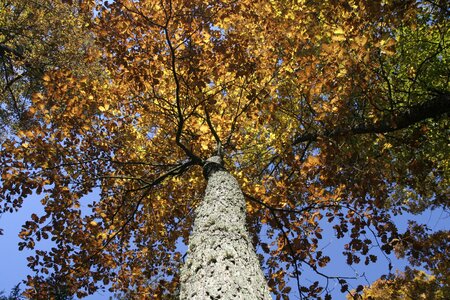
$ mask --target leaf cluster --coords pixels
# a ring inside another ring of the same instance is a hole
[[[201,169],[206,159],[223,149],[225,166],[238,180],[247,198],[248,228],[260,253],[268,281],[277,299],[296,294],[301,298],[330,298],[332,282],[348,292],[352,278],[324,272],[332,257],[324,247],[324,229],[329,223],[336,238],[345,241],[342,253],[349,265],[376,263],[379,249],[385,256],[394,251],[424,262],[428,259],[426,246],[411,252],[406,245],[415,244],[412,234],[400,234],[391,216],[405,211],[419,213],[430,207],[445,207],[448,190],[448,117],[449,107],[448,22],[440,6],[426,1],[297,1],[235,1],[221,0],[187,1],[180,0],[97,2],[81,1],[84,6],[50,0],[55,9],[32,12],[26,5],[18,16],[38,22],[28,35],[58,45],[53,53],[42,44],[20,39],[8,40],[10,46],[25,47],[31,64],[37,59],[45,65],[39,76],[40,87],[27,94],[26,119],[31,122],[3,142],[0,149],[1,205],[2,212],[18,210],[31,194],[39,195],[45,213],[33,214],[20,233],[20,249],[34,249],[38,241],[49,238],[55,246],[29,258],[29,267],[40,275],[28,279],[30,298],[37,289],[45,295],[45,283],[40,276],[57,272],[71,293],[83,297],[106,285],[114,292],[157,298],[177,293],[179,267],[183,262],[180,244],[187,244],[195,209],[202,198],[205,184]],[[27,61],[10,53],[4,58],[26,70]],[[304,270],[312,270],[319,279],[306,284]],[[16,6],[12,6],[1,15],[14,20]],[[444,233],[435,235],[436,242],[443,242]],[[429,265],[439,265],[444,258],[440,257]],[[20,24],[10,23],[26,33]]]

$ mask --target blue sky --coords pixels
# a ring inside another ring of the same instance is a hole
[[[29,274],[31,274],[30,270],[27,266],[27,257],[34,254],[34,251],[28,250],[18,251],[18,243],[21,241],[18,236],[22,226],[30,217],[32,213],[40,214],[43,210],[42,206],[39,201],[40,197],[32,196],[24,200],[24,205],[17,213],[5,213],[0,216],[0,228],[4,229],[4,235],[0,236],[0,291],[4,291],[5,295],[9,295],[10,290]],[[100,293],[82,299],[95,300],[108,299],[109,294],[105,293]],[[36,244],[36,248],[44,249],[50,247],[52,241],[46,240],[42,240]],[[25,287],[22,283],[21,288]]]
[[[42,208],[38,198],[34,197],[29,197],[20,211],[12,214],[8,213],[1,215],[0,220],[0,228],[4,229],[4,235],[0,236],[0,291],[3,290],[7,295],[12,288],[29,274],[26,257],[33,254],[31,250],[18,251],[17,245],[20,240],[18,236],[22,224],[29,219],[31,214],[42,212]],[[387,273],[389,261],[380,254],[377,263],[367,266],[361,264],[350,267],[345,263],[345,259],[341,254],[345,240],[339,240],[335,238],[331,232],[325,229],[323,233],[323,245],[326,245],[328,251],[333,252],[336,248],[336,255],[332,258],[332,262],[323,270],[329,275],[341,275],[352,276],[364,274],[369,282],[376,280],[381,275]],[[414,219],[426,224],[434,230],[449,229],[449,214],[440,210],[431,211],[429,210],[419,216],[405,215],[396,218],[396,224],[402,232],[407,226],[408,220]],[[407,262],[403,260],[398,260],[391,254],[393,269],[403,269]],[[111,294],[105,293],[98,293],[83,299],[94,300],[108,299]],[[333,299],[344,299],[344,296],[339,292],[340,287],[336,284],[333,294]],[[47,248],[52,242],[45,241],[37,242],[37,247]],[[303,271],[305,278],[309,278],[308,274],[313,274],[305,267]],[[294,288],[291,299],[298,299]],[[363,284],[366,282],[362,278],[357,284]],[[307,280],[301,284],[309,285]],[[329,287],[333,287],[335,283],[331,282]]]

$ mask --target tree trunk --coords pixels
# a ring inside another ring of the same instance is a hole
[[[259,261],[247,231],[245,219],[245,201],[241,190],[235,178],[222,167],[220,158],[216,156],[207,160],[203,170],[208,182],[204,199],[196,210],[196,214],[193,231],[190,237],[186,263],[182,269],[180,278],[181,284],[180,299],[199,299],[203,300],[212,299],[241,299],[245,300],[262,299],[271,299],[268,287],[260,267]]]

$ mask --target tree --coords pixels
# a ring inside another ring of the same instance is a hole
[[[446,295],[448,295],[449,289],[448,283],[446,286],[442,286],[436,281],[436,277],[429,275],[422,271],[407,269],[405,273],[400,273],[396,275],[392,275],[385,279],[379,279],[373,283],[370,287],[364,289],[363,294],[356,299],[370,299],[374,300],[387,298],[392,299],[446,299]]]
[[[64,280],[65,279],[54,273],[48,276],[36,276],[33,278],[34,286],[35,292],[34,290],[35,295],[38,295],[40,299],[65,300],[74,300],[73,294],[70,290],[70,288]]]
[[[180,299],[231,299],[236,297],[246,299],[271,299],[267,285],[260,268],[258,259],[246,228],[245,219],[245,200],[238,183],[234,177],[224,169],[221,156],[214,156],[206,161],[204,165],[204,174],[208,181],[204,199],[196,210],[194,229],[190,237],[188,258],[181,272],[180,279],[181,284]]]
[[[64,69],[84,75],[100,74],[93,61],[88,62],[82,59],[86,51],[94,51],[92,34],[86,27],[89,16],[85,11],[89,8],[84,3],[68,4],[72,1],[39,1],[5,0],[0,5],[0,123],[2,134],[1,138],[4,139],[7,133],[16,131],[21,128],[25,128],[30,121],[26,112],[30,105],[31,95],[42,91],[46,72],[57,69]]]
[[[45,299],[62,300],[73,300],[73,297],[68,295],[67,288],[64,283],[57,280],[57,277],[49,277],[43,280],[46,282],[46,288],[51,288],[44,291],[47,293]],[[20,283],[11,289],[10,295],[8,297],[4,296],[4,291],[0,292],[0,300],[20,300],[25,299],[23,292],[20,288]]]
[[[20,284],[18,284],[12,288],[9,296],[4,296],[4,291],[1,291],[0,294],[0,299],[3,300],[19,300],[23,299],[22,295],[21,297]]]
[[[397,249],[406,249],[414,241],[398,231],[391,216],[406,212],[419,213],[428,208],[445,208],[449,182],[448,133],[449,89],[449,24],[446,4],[423,1],[291,1],[188,1],[184,0],[120,1],[98,3],[87,25],[95,40],[94,51],[83,51],[83,61],[99,60],[105,71],[95,78],[71,70],[70,65],[46,72],[43,90],[34,94],[27,115],[35,121],[1,145],[2,211],[15,211],[31,193],[41,195],[45,214],[33,214],[22,230],[20,248],[34,248],[37,240],[51,238],[56,245],[48,251],[38,250],[28,263],[35,273],[60,273],[71,294],[82,296],[95,292],[101,286],[154,298],[176,294],[188,282],[216,261],[227,267],[231,260],[219,260],[227,245],[245,244],[256,248],[271,292],[279,298],[294,294],[301,298],[329,297],[329,281],[337,281],[343,293],[349,290],[349,279],[339,274],[327,274],[322,270],[331,260],[322,245],[324,221],[332,224],[336,237],[348,240],[343,252],[349,265],[376,262],[375,248],[388,254]],[[217,203],[203,196],[206,182],[202,173],[210,182],[215,176],[236,177],[245,198],[247,236],[243,228],[242,197],[229,211],[241,211],[236,224],[228,221],[227,206],[221,211],[223,219],[207,221],[210,228],[228,228],[231,237],[239,232],[241,238],[222,244],[220,250],[199,266],[197,246],[190,245],[185,269],[179,245],[201,240],[204,246],[215,245],[214,234],[204,234],[203,218],[210,220],[216,210],[206,208]],[[208,158],[223,154],[223,165],[209,177]],[[42,286],[38,276],[28,278],[28,296],[39,299],[32,287]],[[308,267],[326,282],[313,279],[310,285],[303,275]],[[257,269],[255,253],[248,253],[253,269]],[[158,282],[148,285],[150,278],[158,278]],[[424,248],[417,248],[419,258]]]

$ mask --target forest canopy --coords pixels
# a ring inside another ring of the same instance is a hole
[[[412,222],[404,233],[398,229],[393,218],[404,213],[419,214],[429,209],[441,209],[448,214],[450,159],[449,155],[450,67],[449,7],[446,1],[366,1],[198,0],[35,1],[7,0],[0,3],[0,124],[6,133],[0,138],[0,208],[2,213],[18,211],[31,195],[38,195],[44,212],[32,214],[20,233],[20,249],[32,249],[45,238],[55,245],[28,258],[33,275],[27,277],[27,297],[40,300],[49,295],[48,278],[59,278],[72,296],[84,297],[103,287],[135,297],[162,298],[177,294],[184,257],[181,245],[188,245],[196,210],[203,198],[206,182],[202,169],[207,159],[220,151],[225,167],[238,181],[246,199],[246,223],[273,296],[327,299],[336,283],[343,293],[360,293],[364,286],[352,287],[352,278],[322,271],[338,251],[350,265],[376,263],[380,254],[395,253],[436,276],[431,279],[415,272],[434,286],[448,287],[449,231],[429,232],[425,225]],[[346,241],[341,250],[324,248],[324,227],[332,227],[333,237]],[[305,270],[313,271],[315,278],[305,278]],[[396,282],[414,280],[414,276],[406,276]]]

